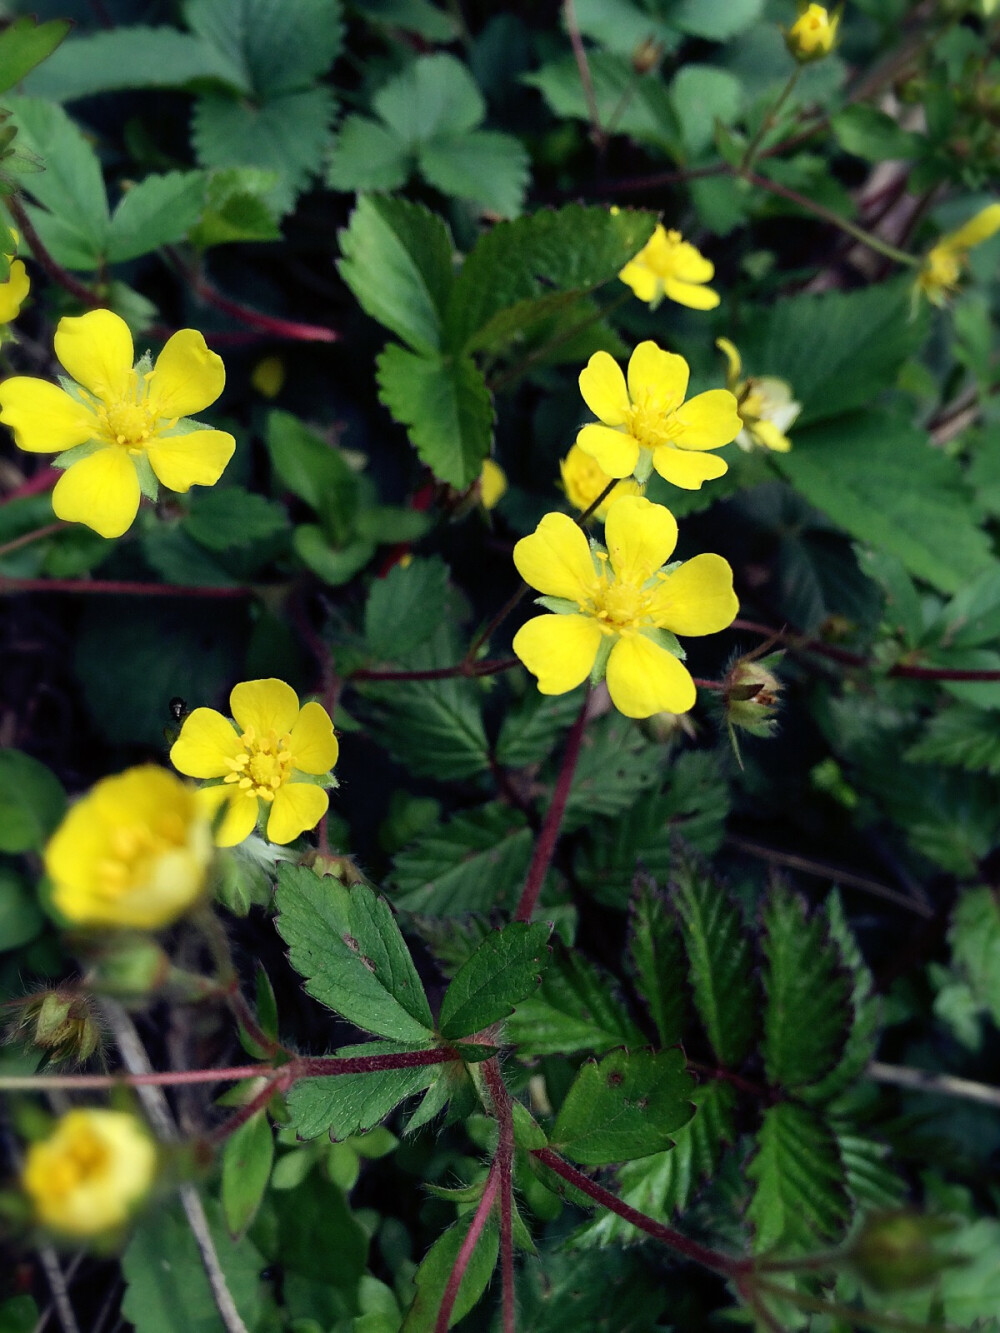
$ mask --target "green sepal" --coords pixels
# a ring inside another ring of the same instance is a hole
[[[142,495],[154,503],[159,499],[159,483],[154,473],[146,453],[140,453],[132,456],[132,461],[136,469]]]
[[[639,458],[633,471],[633,477],[640,486],[645,485],[648,481],[652,472],[653,461],[652,458],[652,452],[644,448],[640,448]]]
[[[544,596],[534,599],[535,604],[557,614],[580,614],[579,604],[571,600],[557,597]]]
[[[613,647],[618,640],[618,636],[603,635],[590,674],[590,683],[595,686],[601,682],[605,676],[609,657]]]
[[[64,451],[52,460],[52,466],[60,470],[64,470],[96,452],[106,446],[104,442],[96,440],[91,440]]]
[[[652,627],[643,627],[641,632],[644,636],[682,661],[686,659],[686,653],[674,634],[667,629]]]
[[[87,395],[84,389],[68,376],[61,374],[57,374],[57,379],[61,388],[75,401],[93,411],[93,397]]]
[[[325,789],[334,789],[339,787],[339,782],[332,772],[316,775],[303,772],[297,769],[293,769],[289,781],[302,784],[315,785]]]

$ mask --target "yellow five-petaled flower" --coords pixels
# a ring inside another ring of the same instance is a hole
[[[560,461],[562,487],[570,503],[581,512],[588,510],[613,480],[599,465],[595,459],[575,443],[565,458]],[[605,518],[610,505],[617,499],[625,495],[641,495],[641,488],[635,481],[627,479],[617,482],[606,498],[593,511],[593,516],[602,522]]]
[[[943,306],[957,288],[970,250],[993,236],[1000,228],[1000,203],[994,203],[987,206],[957,230],[942,237],[930,250],[924,260],[917,277],[917,290],[922,291],[933,304]]]
[[[724,475],[728,469],[725,461],[706,454],[734,441],[742,428],[735,396],[726,389],[708,390],[685,402],[690,369],[683,357],[663,350],[650,340],[637,345],[629,361],[627,381],[614,359],[604,350],[594,354],[578,378],[583,399],[602,424],[584,425],[577,437],[577,445],[596,460],[608,477],[623,478],[633,474],[643,484],[653,468],[666,480],[684,489],[699,490],[704,481]]]
[[[739,351],[728,338],[717,338],[716,345],[727,358],[727,386],[737,399],[737,407],[743,427],[736,441],[740,448],[749,451],[757,447],[768,449],[775,452],[788,452],[792,446],[786,433],[801,413],[801,405],[793,399],[791,388],[787,382],[776,377],[766,376],[742,377],[742,361]]]
[[[121,536],[134,520],[142,493],[153,494],[158,482],[177,492],[217,482],[235,450],[235,440],[228,433],[204,428],[188,419],[214,402],[224,388],[225,372],[221,359],[207,347],[201,333],[187,328],[172,335],[152,367],[146,357],[135,367],[133,341],[126,322],[109,310],[94,310],[80,317],[62,318],[55,334],[55,354],[74,382],[63,388],[32,377],[14,377],[0,384],[0,420],[12,429],[17,447],[30,452],[69,453],[55,464],[67,468],[53,490],[53,509],[59,519],[84,523],[106,538]]]
[[[232,722],[217,711],[200,706],[187,717],[169,755],[180,772],[199,779],[222,779],[221,783],[202,788],[199,795],[216,816],[222,812],[215,839],[219,846],[234,846],[251,834],[263,809],[267,811],[266,835],[272,843],[286,844],[313,827],[325,816],[329,802],[324,786],[337,785],[330,772],[338,759],[339,745],[328,713],[318,702],[308,702],[300,709],[296,692],[284,682],[271,678],[236,684],[230,695]]]
[[[605,525],[606,550],[589,543],[578,525],[565,513],[546,514],[534,533],[515,544],[514,562],[525,582],[555,601],[555,613],[531,618],[514,636],[513,651],[536,677],[542,694],[561,694],[605,674],[614,707],[629,717],[644,718],[660,712],[684,713],[693,706],[696,696],[694,681],[678,657],[673,634],[706,635],[729,627],[738,612],[730,565],[716,554],[701,554],[672,570],[662,568],[676,546],[677,524],[668,510],[641,497],[625,496],[610,506]]]
[[[706,311],[716,308],[720,302],[719,293],[706,285],[714,276],[714,265],[689,242],[684,241],[679,231],[666,229],[658,223],[652,236],[645,246],[619,273],[620,280],[630,287],[637,297],[655,308],[664,297],[687,307]]]

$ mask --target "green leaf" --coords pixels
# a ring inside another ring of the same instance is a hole
[[[66,809],[66,797],[60,782],[48,768],[30,756],[16,749],[0,748],[0,852],[16,853],[40,849],[59,823]]]
[[[993,566],[962,586],[942,610],[929,629],[929,634],[939,638],[942,645],[950,649],[961,649],[994,645],[1000,636],[1000,568]]]
[[[310,1139],[325,1135],[338,1142],[367,1131],[384,1120],[398,1104],[436,1082],[442,1071],[440,1064],[353,1074],[342,1074],[297,1080],[288,1093],[287,1101],[291,1127],[299,1138]],[[349,1058],[398,1053],[422,1048],[376,1041],[338,1049],[335,1055]]]
[[[683,949],[677,926],[670,914],[665,899],[657,894],[648,881],[643,881],[633,899],[629,935],[629,956],[637,990],[647,1006],[655,1024],[661,1047],[673,1046],[682,1039],[685,1009],[685,998],[682,984],[683,970]]]
[[[520,140],[511,135],[492,131],[478,131],[458,137],[437,139],[419,149],[420,172],[429,183],[444,194],[471,201],[503,218],[512,218],[521,212],[530,178],[530,158]]]
[[[439,1016],[439,1030],[449,1040],[477,1033],[510,1015],[513,1006],[533,991],[539,982],[549,959],[548,938],[552,927],[543,923],[532,925],[522,922],[512,922],[501,930],[492,932],[454,977],[443,999]]]
[[[576,951],[570,951],[556,941],[552,958],[537,992],[519,1003],[505,1027],[507,1041],[523,1056],[573,1053],[577,1051],[592,1051],[599,1054],[615,1046],[635,1048],[646,1045],[646,1039],[632,1021],[616,994],[611,979]]]
[[[471,1212],[452,1226],[431,1246],[412,1279],[418,1291],[402,1325],[400,1333],[432,1333],[447,1283],[472,1220]],[[475,1306],[485,1291],[495,1268],[499,1249],[499,1227],[495,1216],[490,1215],[477,1240],[460,1285],[448,1326],[452,1327]]]
[[[1000,771],[1000,711],[981,709],[970,704],[955,704],[927,720],[922,737],[906,751],[905,757],[910,763],[937,763],[997,775]]]
[[[441,136],[461,135],[478,127],[485,117],[486,103],[467,66],[450,54],[438,53],[416,58],[377,92],[373,99],[373,108],[381,119],[407,144],[416,145],[431,141]]]
[[[390,343],[377,360],[378,395],[396,421],[407,427],[409,437],[420,458],[440,480],[463,490],[479,477],[484,459],[488,456],[493,436],[493,403],[482,372],[468,356],[459,359],[422,356]]]
[[[327,185],[338,191],[387,191],[401,188],[406,184],[415,163],[411,149],[390,129],[362,115],[351,115],[344,120],[332,152],[327,173]]]
[[[474,682],[459,677],[432,681],[400,682],[364,686],[365,712],[370,719],[377,740],[414,775],[432,777],[438,780],[455,780],[471,777],[489,769],[489,746],[481,714],[480,693]],[[415,654],[410,663],[416,670],[424,664]],[[426,653],[433,640],[415,651],[421,654]]]
[[[588,1333],[646,1333],[664,1327],[663,1318],[669,1317],[668,1309],[675,1304],[662,1279],[655,1275],[637,1252],[615,1250],[583,1254],[554,1250],[539,1258],[527,1257],[518,1286],[518,1304],[523,1327],[534,1333],[563,1333],[575,1329],[586,1329]]]
[[[872,162],[894,159],[912,159],[921,157],[927,150],[928,142],[925,136],[902,129],[892,117],[872,106],[858,104],[846,107],[831,118],[831,128],[838,143],[846,152]]]
[[[378,661],[402,661],[429,637],[446,614],[448,568],[439,557],[429,559],[416,559],[407,565],[396,564],[384,578],[373,581],[366,604],[364,621],[366,649]]]
[[[782,1102],[766,1109],[757,1139],[757,1152],[745,1170],[755,1189],[747,1214],[754,1231],[754,1251],[758,1253],[778,1248],[784,1251],[805,1251],[840,1235],[849,1217],[846,1181],[835,1136],[825,1122],[810,1109],[792,1102]]]
[[[651,40],[667,51],[677,45],[677,33],[663,18],[626,0],[575,0],[574,7],[577,25],[582,34],[593,39],[604,48],[631,59],[637,48]]]
[[[872,974],[866,964],[846,918],[839,891],[834,890],[826,900],[825,909],[831,942],[836,946],[842,967],[848,975],[851,985],[850,1002],[852,1022],[840,1060],[830,1073],[808,1089],[809,1099],[817,1104],[830,1100],[858,1078],[876,1053],[880,1034],[881,1011]]]
[[[584,734],[580,755],[567,802],[563,827],[568,830],[591,823],[596,815],[617,815],[631,806],[641,792],[657,782],[668,757],[663,746],[647,740],[629,720],[615,712],[589,725]]]
[[[763,8],[763,0],[681,0],[670,6],[669,21],[675,27],[685,33],[715,41],[723,41],[746,30],[760,19]]]
[[[689,977],[695,1007],[719,1062],[725,1067],[737,1066],[747,1056],[752,1046],[760,1002],[753,972],[753,945],[743,917],[724,889],[692,865],[678,863],[671,884],[671,902],[677,914],[690,967]]]
[[[580,711],[583,693],[578,689],[562,695],[545,696],[532,687],[512,708],[506,709],[495,749],[497,761],[505,767],[522,768],[539,764],[551,754]]]
[[[325,531],[333,543],[345,544],[354,532],[358,503],[359,482],[340,450],[325,441],[291,413],[275,410],[268,414],[265,436],[273,467],[283,485],[307,504],[321,517]]]
[[[54,20],[39,24],[35,18],[27,16],[13,19],[0,35],[0,94],[22,81],[29,72],[51,55],[70,31],[71,25],[68,20]]]
[[[24,82],[26,94],[56,102],[66,102],[108,91],[137,88],[182,88],[195,83],[210,80],[240,88],[239,75],[223,56],[199,38],[173,28],[138,26],[116,28],[84,35],[72,35],[47,62]]]
[[[414,32],[432,42],[449,43],[457,37],[457,27],[454,17],[441,11],[429,0],[356,0],[354,8],[362,12],[369,21],[375,23],[380,22],[394,28]]]
[[[189,27],[224,57],[233,70],[238,71],[243,91],[252,92],[264,100],[306,87],[327,71],[340,49],[343,34],[340,0],[187,0],[184,13]]]
[[[194,226],[200,217],[204,207],[206,194],[206,175],[200,171],[184,172],[177,171],[161,175],[151,175],[129,189],[123,196],[111,218],[107,244],[107,259],[113,263],[120,263],[151,252],[164,245],[179,243]]]
[[[220,552],[247,546],[267,545],[289,530],[289,522],[284,507],[240,486],[217,487],[193,492],[189,513],[182,520],[183,529],[202,546]]]
[[[975,525],[971,502],[957,462],[932,446],[921,430],[887,414],[870,410],[796,432],[793,451],[775,458],[778,469],[803,497],[853,536],[899,558],[909,572],[945,592],[953,592],[992,565],[988,536]]]
[[[222,1154],[222,1175],[221,1202],[228,1229],[232,1237],[239,1237],[247,1231],[260,1206],[269,1180],[274,1157],[274,1138],[266,1111],[261,1110],[236,1130],[226,1141]]]
[[[433,1039],[433,1021],[419,976],[387,903],[362,884],[349,890],[333,878],[321,877],[306,868],[280,865],[276,898],[279,914],[276,925],[289,947],[291,963],[305,978],[308,993],[361,1028],[396,1041],[428,1043]]]
[[[995,1025],[1000,1027],[1000,904],[993,889],[984,886],[965,890],[959,898],[954,909],[949,934],[953,965],[964,976],[980,1006],[986,1009]]]
[[[717,123],[727,126],[735,121],[741,110],[742,88],[738,79],[728,71],[708,65],[689,63],[682,67],[671,82],[670,90],[685,150],[689,157],[696,158],[713,143]]]
[[[695,1115],[673,1134],[674,1148],[625,1164],[618,1170],[615,1194],[624,1202],[658,1221],[669,1222],[673,1215],[686,1209],[700,1188],[718,1167],[725,1145],[734,1141],[736,1130],[736,1094],[731,1086],[716,1079],[695,1088],[689,1097],[695,1107]],[[644,1234],[609,1210],[603,1212],[574,1236],[574,1245],[634,1244]]]
[[[281,232],[274,212],[267,204],[266,197],[278,182],[276,173],[249,167],[234,167],[215,171],[209,174],[204,208],[200,218],[187,237],[191,244],[202,250],[221,244],[245,241],[263,242],[281,239]]]
[[[679,161],[683,155],[674,108],[665,83],[658,72],[637,76],[631,59],[606,51],[590,51],[588,60],[595,103],[601,125],[611,127],[614,133],[648,143]],[[522,76],[522,82],[539,89],[552,111],[560,118],[571,118],[587,123],[591,120],[590,99],[584,91],[575,57],[569,55],[546,64],[539,70]]]
[[[670,1147],[672,1134],[689,1122],[695,1112],[690,1102],[695,1083],[686,1071],[684,1054],[677,1049],[660,1053],[613,1051],[599,1062],[587,1061],[579,1071],[564,1100],[551,1135],[553,1147],[571,1160],[584,1165],[599,1165],[645,1157]]]
[[[301,1291],[304,1278],[320,1285],[324,1293],[333,1288],[346,1297],[354,1308],[359,1282],[367,1267],[369,1237],[367,1232],[349,1208],[342,1190],[324,1178],[321,1173],[313,1171],[295,1188],[275,1192],[269,1202],[273,1215],[273,1230],[268,1228],[274,1248],[272,1252],[280,1257],[283,1274],[282,1288],[286,1306],[296,1287]]]
[[[324,582],[332,586],[340,586],[350,581],[374,556],[376,548],[375,542],[364,539],[357,539],[337,548],[330,546],[322,529],[316,525],[300,525],[293,532],[293,546],[303,563]]]
[[[533,835],[523,814],[497,802],[463,813],[425,833],[396,856],[393,866],[394,903],[406,910],[432,916],[447,916],[473,911],[512,910],[516,903],[532,855]]]
[[[0,952],[15,950],[29,943],[39,935],[45,923],[45,918],[38,903],[37,891],[23,880],[10,865],[0,863]],[[3,845],[4,835],[9,832],[7,825],[7,808],[0,796],[0,849],[11,850]],[[0,770],[0,789],[3,784],[2,770]],[[0,751],[0,761],[7,752]]]
[[[432,353],[442,347],[442,324],[452,282],[452,241],[446,225],[425,207],[400,199],[376,195],[360,197],[347,227],[340,235],[342,257],[338,264],[340,274],[367,313],[394,332],[418,352]]]

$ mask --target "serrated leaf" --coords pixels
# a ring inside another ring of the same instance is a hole
[[[339,51],[342,39],[341,8],[339,0],[187,0],[184,13],[189,27],[219,52],[238,75],[242,89],[264,100],[305,87],[326,72]]]
[[[784,1251],[808,1250],[839,1235],[849,1218],[846,1180],[835,1137],[828,1125],[810,1109],[788,1101],[766,1108],[757,1138],[757,1152],[745,1169],[755,1188],[747,1214],[754,1231],[754,1250],[758,1253],[778,1248]]]
[[[519,1311],[525,1329],[533,1333],[565,1333],[569,1330],[587,1329],[587,1333],[647,1333],[662,1326],[674,1301],[664,1282],[653,1273],[638,1253],[618,1250],[583,1254],[554,1250],[538,1258],[528,1257],[522,1269],[523,1279],[518,1285]]]
[[[447,52],[417,57],[373,96],[373,108],[382,120],[394,130],[401,139],[412,145],[429,142],[443,135],[460,135],[479,126],[484,118],[486,109],[485,101],[467,66]]]
[[[56,20],[40,23],[32,16],[14,18],[0,35],[0,94],[22,81],[29,72],[49,57],[64,39],[72,27],[68,20]]]
[[[126,192],[112,215],[107,243],[107,259],[113,263],[124,262],[157,249],[161,246],[180,242],[199,220],[204,207],[206,195],[206,174],[200,171],[178,172],[147,177]]]
[[[195,82],[211,80],[239,87],[238,74],[221,54],[200,38],[173,28],[135,25],[82,35],[72,35],[44,65],[28,77],[23,88],[27,94],[57,102],[66,102],[108,91],[137,88],[182,88]]]
[[[846,1186],[853,1201],[865,1209],[892,1210],[904,1206],[907,1195],[907,1184],[889,1163],[891,1153],[887,1144],[855,1134],[839,1133],[837,1137],[838,1148],[845,1173]]]
[[[413,560],[407,565],[395,564],[385,577],[372,583],[365,609],[364,625],[366,649],[378,661],[402,661],[431,635],[446,613],[448,568],[440,558]]]
[[[288,517],[284,507],[240,486],[217,487],[207,490],[199,490],[193,494],[190,509],[182,521],[183,529],[202,546],[210,550],[225,551],[244,546],[269,543],[289,529]]]
[[[637,1048],[646,1044],[646,1039],[633,1022],[617,996],[612,980],[576,951],[570,951],[557,942],[550,962],[538,991],[518,1004],[505,1029],[507,1041],[523,1056],[573,1053],[579,1051],[604,1052],[615,1046]]]
[[[359,197],[348,226],[340,235],[342,256],[338,265],[340,274],[367,313],[401,337],[417,352],[432,353],[442,347],[442,325],[452,283],[452,241],[446,225],[425,207],[401,199],[375,195]]]
[[[678,928],[665,899],[647,881],[642,883],[633,900],[629,924],[629,956],[637,990],[647,1006],[655,1024],[662,1048],[679,1043],[682,1036],[685,1010],[683,949]]]
[[[428,1087],[439,1079],[443,1068],[439,1064],[355,1074],[341,1074],[297,1080],[287,1094],[287,1103],[291,1126],[299,1138],[310,1139],[326,1134],[334,1141],[342,1141],[356,1134],[363,1133],[382,1122],[399,1103]],[[376,1041],[338,1049],[334,1054],[347,1058],[394,1054],[420,1049],[415,1046]]]
[[[398,189],[406,184],[415,162],[411,149],[389,128],[360,114],[345,117],[332,152],[327,172],[327,184],[333,189],[343,191],[373,191]]]
[[[674,77],[669,88],[685,150],[689,157],[695,158],[712,144],[716,125],[728,126],[735,121],[740,112],[743,98],[741,83],[733,74],[713,66],[690,63],[683,66]]]
[[[266,1111],[261,1111],[237,1128],[226,1141],[222,1154],[222,1172],[221,1201],[227,1227],[232,1236],[238,1237],[246,1232],[258,1210],[269,1181],[274,1155],[274,1138]]]
[[[397,1041],[430,1043],[433,1038],[433,1021],[420,979],[388,905],[362,884],[349,890],[336,879],[320,877],[307,868],[283,864],[279,867],[276,900],[278,909],[277,928],[289,946],[291,964],[306,978],[307,993],[365,1030]]]
[[[851,988],[850,996],[851,1026],[839,1062],[831,1071],[808,1090],[810,1099],[818,1103],[829,1100],[857,1079],[876,1053],[879,1041],[881,1012],[873,978],[847,921],[839,892],[835,889],[826,900],[825,908],[831,940],[838,950],[841,965],[849,977]]]
[[[994,1024],[1000,1027],[1000,904],[994,891],[987,886],[966,889],[959,898],[954,909],[949,934],[953,965],[967,980],[978,1003],[987,1010]]]
[[[274,210],[266,203],[266,197],[278,181],[276,173],[251,167],[231,167],[209,173],[205,207],[199,220],[189,233],[188,240],[195,247],[203,250],[217,245],[245,241],[270,241],[280,239],[281,233]]]
[[[66,795],[57,777],[43,764],[29,755],[12,748],[2,748],[0,752],[0,852],[19,853],[40,849],[59,823],[66,809]]]
[[[505,711],[496,747],[496,759],[502,766],[513,768],[523,768],[540,763],[551,754],[580,711],[582,693],[579,689],[562,695],[546,696],[532,689],[513,706]]]
[[[629,720],[615,712],[589,725],[584,732],[580,754],[566,806],[563,826],[567,831],[591,822],[597,815],[615,815],[631,806],[641,792],[656,783],[668,759],[663,746],[647,740]]]
[[[921,738],[906,751],[905,758],[913,763],[936,763],[965,769],[972,772],[986,772],[994,776],[1000,773],[1000,711],[983,709],[970,704],[954,704],[928,720]]]
[[[439,1030],[449,1040],[471,1035],[510,1015],[512,1007],[535,989],[548,962],[548,938],[552,927],[543,923],[532,925],[522,922],[512,922],[501,930],[491,933],[454,977],[443,999],[439,1016]]]
[[[1000,636],[1000,569],[994,567],[985,570],[960,588],[929,627],[928,636],[938,639],[942,648],[953,649],[967,649],[994,645]]]
[[[722,887],[692,865],[677,864],[670,886],[670,900],[677,914],[690,967],[689,978],[695,1007],[719,1062],[727,1068],[737,1064],[748,1055],[753,1042],[760,1002],[753,971],[753,943],[741,913]]]
[[[268,415],[265,436],[272,463],[280,481],[319,515],[330,540],[339,544],[346,543],[354,532],[359,500],[359,482],[340,450],[325,441],[291,413],[273,410]]]
[[[530,178],[530,158],[520,140],[511,135],[492,131],[479,130],[459,137],[441,137],[420,147],[418,157],[420,171],[428,183],[446,195],[469,200],[504,218],[513,218],[521,211]]]
[[[486,912],[496,908],[510,910],[515,906],[532,854],[533,834],[523,814],[496,802],[456,816],[417,839],[396,856],[393,866],[394,901],[400,908],[434,917],[475,911]]]
[[[640,1158],[665,1150],[672,1143],[672,1134],[688,1122],[695,1112],[690,1099],[695,1086],[685,1067],[685,1058],[679,1050],[656,1053],[615,1051],[599,1061],[587,1061],[579,1071],[559,1111],[551,1136],[553,1147],[571,1160],[584,1165],[601,1165]]]
[[[450,1228],[431,1246],[413,1277],[417,1294],[402,1324],[400,1333],[432,1333],[447,1283],[472,1220],[470,1212]],[[499,1248],[499,1227],[495,1215],[490,1214],[476,1243],[461,1282],[447,1327],[451,1328],[476,1305],[488,1285],[496,1264]]]
[[[678,160],[684,156],[674,108],[665,83],[657,71],[637,77],[632,59],[607,51],[590,51],[587,59],[599,122],[618,134],[651,144]],[[575,57],[568,55],[544,65],[538,70],[522,76],[522,82],[539,89],[552,111],[560,118],[571,118],[589,123],[592,117],[590,99],[584,90]]]
[[[478,478],[492,442],[494,416],[491,396],[482,372],[470,358],[424,356],[390,343],[377,360],[377,375],[380,399],[396,421],[405,426],[417,454],[438,479],[463,490]]]
[[[443,780],[456,780],[470,777],[489,769],[489,748],[480,707],[480,696],[473,682],[458,678],[431,681],[401,682],[364,686],[365,710],[378,741],[413,774]],[[426,644],[416,651],[425,652]]]

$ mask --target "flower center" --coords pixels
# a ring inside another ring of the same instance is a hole
[[[676,424],[673,418],[673,408],[666,408],[662,400],[655,400],[647,390],[640,390],[637,398],[631,404],[626,413],[626,425],[628,432],[642,447],[651,451],[671,443],[676,434]]]
[[[99,889],[107,897],[118,898],[138,887],[151,883],[155,876],[155,866],[160,859],[184,847],[187,842],[187,832],[182,817],[176,812],[161,812],[145,823],[112,828],[108,839],[105,856],[97,862],[96,873]]]
[[[241,736],[244,752],[227,761],[234,770],[223,779],[227,783],[237,783],[242,790],[266,801],[272,801],[277,790],[290,778],[293,767],[289,733],[279,737],[274,730],[259,738],[251,726]]]
[[[673,277],[676,264],[676,250],[682,243],[682,236],[679,231],[671,229],[665,232],[665,242],[662,246],[658,246],[652,256],[653,262],[649,265],[660,278]]]
[[[106,433],[115,443],[130,448],[141,448],[146,444],[153,433],[154,419],[147,406],[125,400],[105,408],[102,414]]]
[[[108,1165],[110,1155],[106,1144],[88,1130],[81,1128],[75,1132],[58,1156],[50,1162],[47,1186],[54,1194],[68,1194],[80,1184],[103,1173]]]
[[[607,634],[634,631],[652,623],[650,611],[651,594],[641,587],[631,583],[610,579],[605,575],[592,595],[589,613],[597,619],[603,632]]]
[[[951,290],[957,285],[961,272],[961,260],[958,254],[945,246],[937,246],[932,248],[926,258],[922,278],[925,285],[935,289]]]

